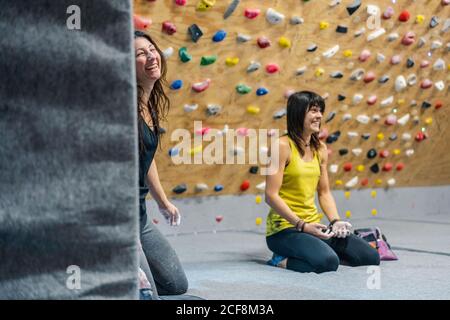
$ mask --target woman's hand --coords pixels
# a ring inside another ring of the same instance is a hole
[[[168,202],[167,203],[161,206],[159,206],[159,210],[166,220],[167,223],[171,226],[179,226],[181,221],[181,216],[177,207],[175,207],[172,203]]]
[[[330,239],[331,238],[335,235],[333,232],[326,233],[325,231],[327,230],[327,226],[317,223],[306,223],[303,229],[303,232],[308,233],[321,239],[326,240]]]
[[[332,226],[332,231],[338,239],[339,238],[345,238],[350,234],[352,226],[349,222],[343,221],[336,221]]]

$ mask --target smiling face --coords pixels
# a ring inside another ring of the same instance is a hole
[[[161,75],[161,57],[158,51],[152,43],[147,39],[143,37],[135,38],[135,52],[136,70],[137,82],[144,86],[153,84],[160,79]]]
[[[313,105],[309,109],[306,113],[304,122],[303,127],[304,132],[317,133],[321,132],[320,131],[320,126],[322,118],[322,115],[321,108],[317,106]]]

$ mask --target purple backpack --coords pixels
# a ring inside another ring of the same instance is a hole
[[[392,250],[386,238],[378,227],[373,228],[368,228],[358,229],[354,230],[354,234],[359,237],[367,241],[371,246],[377,250],[380,256],[380,260],[386,261],[399,260],[395,254]]]

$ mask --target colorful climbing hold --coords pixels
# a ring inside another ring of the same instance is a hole
[[[267,37],[263,36],[262,36],[258,38],[257,41],[258,46],[262,49],[266,48],[271,46],[271,42],[270,41]]]
[[[203,33],[200,28],[196,24],[192,24],[188,29],[188,31],[191,37],[192,41],[196,43],[203,35]],[[203,0],[205,1],[207,0]]]
[[[291,46],[291,42],[288,38],[283,36],[284,37],[280,37],[279,41],[279,45],[284,48],[290,48]]]
[[[251,105],[247,107],[247,112],[250,114],[255,115],[260,113],[260,108],[256,106]]]
[[[402,22],[407,22],[410,18],[410,14],[408,10],[405,10],[401,12],[399,16],[398,20]]]
[[[252,88],[244,84],[238,84],[235,89],[236,89],[237,93],[242,94],[249,94],[247,93],[251,92]]]
[[[210,56],[203,56],[202,55],[200,64],[203,66],[205,66],[210,65],[216,62],[217,58],[217,56],[216,55],[212,55]]]
[[[258,226],[262,224],[263,220],[261,217],[257,217],[255,220],[256,225],[258,225]]]
[[[216,1],[217,0],[199,0],[199,1],[196,8],[199,11],[205,11],[211,8],[215,5]]]
[[[284,20],[285,16],[282,14],[271,8],[267,8],[269,9],[266,12],[266,19],[269,23],[274,24],[278,24],[282,22]]]
[[[177,90],[181,89],[183,85],[183,81],[178,79],[178,80],[173,81],[170,86],[171,89],[173,90]]]
[[[217,184],[219,185],[215,185],[214,187],[214,191],[216,192],[219,192],[223,190],[224,189],[223,185]]]
[[[182,62],[185,63],[190,62],[188,61],[192,60],[192,57],[189,53],[188,55],[187,48],[185,47],[183,47],[179,49],[179,57]]]
[[[145,18],[138,15],[133,15],[133,19],[135,28],[139,30],[144,30],[148,28],[152,24],[152,20],[148,18]]]
[[[250,185],[250,181],[248,180],[244,180],[246,181],[243,181],[240,187],[241,192],[242,191],[245,191],[249,189]]]
[[[266,72],[270,74],[272,74],[278,72],[280,68],[277,64],[273,63],[269,63],[271,64],[266,65]]]
[[[218,30],[220,31],[217,31],[214,35],[212,39],[213,42],[220,42],[224,40],[227,34],[227,32],[223,30]]]
[[[258,96],[262,96],[268,94],[269,92],[266,88],[262,87],[258,88],[256,91],[256,95]]]
[[[172,189],[173,192],[177,194],[179,194],[184,193],[187,189],[187,185],[185,184],[182,184],[178,185]]]
[[[162,31],[168,34],[169,35],[174,35],[172,34],[176,33],[177,29],[174,23],[173,23],[169,21],[164,21],[162,25]]]
[[[232,15],[236,9],[240,2],[240,0],[233,0],[228,7],[225,12],[223,16],[224,19],[226,19]]]
[[[222,215],[218,215],[218,217],[217,215],[215,219],[217,223],[219,223],[223,220],[223,216]]]
[[[320,21],[319,26],[320,30],[324,30],[327,29],[330,25],[327,21]]]
[[[205,80],[201,82],[195,83],[192,85],[192,89],[197,92],[202,92],[208,89],[210,85],[211,81],[210,79],[205,79]]]
[[[245,17],[247,17],[249,19],[253,19],[257,17],[260,13],[260,9],[254,9],[248,8],[246,9],[245,9],[244,13]]]
[[[238,57],[230,57],[226,58],[226,62],[225,60],[227,66],[234,66],[238,64],[240,60]]]

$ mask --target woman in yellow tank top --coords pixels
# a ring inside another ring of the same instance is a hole
[[[319,95],[308,91],[301,91],[290,96],[287,106],[287,124],[288,134],[280,138],[278,156],[272,150],[272,157],[279,156],[279,167],[276,173],[266,177],[266,201],[271,208],[267,220],[266,240],[269,248],[275,253],[271,261],[276,263],[287,258],[286,267],[291,270],[302,272],[314,272],[318,273],[337,270],[339,263],[343,261],[352,266],[371,265],[378,265],[380,261],[378,252],[363,240],[350,233],[351,223],[340,220],[334,198],[330,190],[327,172],[328,153],[326,145],[320,142],[318,135],[320,130],[322,117],[325,109],[325,102]],[[330,223],[328,227],[319,223],[320,219],[315,203],[315,196],[317,190],[319,203]]]

